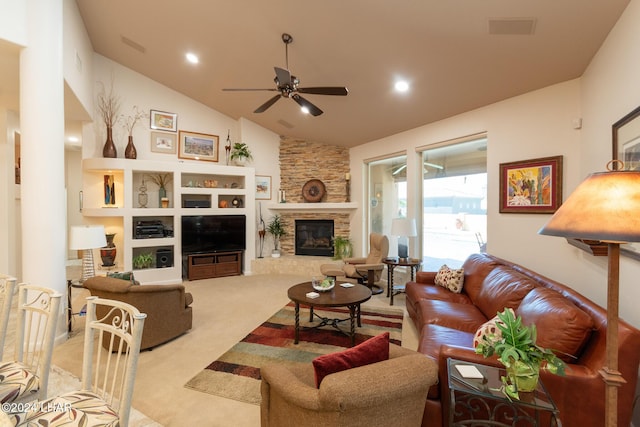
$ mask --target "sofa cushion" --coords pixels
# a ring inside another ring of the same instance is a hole
[[[472,303],[468,296],[464,293],[454,293],[443,287],[432,285],[427,285],[415,282],[408,282],[405,287],[405,291],[407,296],[406,299],[415,302],[423,299],[447,301],[456,303],[467,304],[472,304]]]
[[[475,301],[483,285],[484,280],[489,273],[499,264],[497,260],[489,255],[484,253],[471,254],[464,263],[462,267],[465,273],[464,286],[464,292],[470,297],[472,301]],[[494,315],[490,315],[486,317],[489,318]]]
[[[541,287],[533,290],[525,297],[515,313],[521,317],[525,325],[535,324],[537,331],[537,344],[542,347],[549,348],[557,352],[558,357],[566,362],[574,363],[579,356],[582,348],[589,338],[594,328],[593,319],[561,294],[553,290]]]
[[[485,278],[482,288],[474,301],[475,305],[483,312],[488,319],[493,317],[497,312],[501,312],[506,308],[510,308],[514,309],[518,307],[523,299],[536,285],[533,280],[505,266],[498,266],[491,271]]]
[[[315,372],[315,384],[318,389],[323,379],[328,375],[353,368],[383,361],[389,359],[389,332],[385,332],[370,339],[356,346],[341,352],[332,353],[320,356],[312,361]]]
[[[436,324],[472,333],[473,334],[487,319],[484,315],[478,308],[471,304],[461,304],[444,301],[432,300],[421,300],[418,304],[418,309],[423,323],[416,326],[420,327],[426,324]]]
[[[133,285],[140,284],[135,281],[134,274],[134,273],[130,271],[128,272],[109,272],[107,273],[107,277],[109,277],[128,281]]]
[[[451,269],[445,264],[440,268],[435,277],[434,282],[437,286],[443,287],[454,293],[459,293],[463,290],[464,273],[464,269]]]
[[[479,327],[474,336],[473,347],[476,348],[480,342],[484,341],[486,337],[490,342],[494,342],[499,341],[502,337],[502,331],[496,326],[497,322],[504,326],[504,324],[499,318],[496,313],[496,316],[485,323]],[[508,308],[505,310],[510,310],[515,318],[515,314],[512,308]]]

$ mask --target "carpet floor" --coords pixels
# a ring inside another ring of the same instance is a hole
[[[307,308],[302,307],[300,315],[300,339],[298,344],[294,344],[295,326],[293,303],[289,303],[246,336],[239,342],[186,383],[185,387],[199,391],[258,405],[260,401],[260,367],[268,363],[309,363],[319,355],[343,350],[351,345],[351,338],[330,324],[319,328],[312,328],[320,324],[318,317],[348,319],[349,315],[348,308],[315,308],[314,322],[309,321]],[[356,328],[355,343],[359,344],[374,336],[386,332],[390,333],[390,341],[401,346],[403,317],[403,309],[363,307],[361,314],[362,327]],[[348,327],[348,321],[338,327],[344,329]]]

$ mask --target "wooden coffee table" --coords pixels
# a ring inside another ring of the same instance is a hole
[[[336,282],[335,286],[332,290],[325,292],[317,292],[321,295],[316,298],[309,298],[305,295],[310,292],[315,292],[312,286],[311,282],[305,282],[292,286],[288,291],[288,296],[295,304],[295,337],[294,344],[298,344],[299,340],[299,331],[300,327],[299,318],[300,304],[305,305],[310,307],[310,316],[309,321],[313,323],[314,311],[314,307],[348,307],[350,315],[348,319],[333,319],[315,315],[320,319],[320,323],[312,328],[330,325],[351,337],[351,345],[355,345],[355,324],[357,319],[358,328],[361,326],[360,309],[360,305],[371,298],[372,293],[368,287],[358,284],[348,284],[353,287],[342,287],[340,283]],[[338,323],[350,320],[350,332],[348,333],[339,328]]]

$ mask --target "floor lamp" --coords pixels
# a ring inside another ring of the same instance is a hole
[[[417,233],[415,219],[403,218],[396,218],[392,220],[391,230],[390,234],[398,237],[398,258],[405,259],[409,257],[408,252],[408,237],[413,237],[417,236]]]
[[[584,180],[554,214],[546,225],[539,230],[539,234],[580,239],[598,240],[608,244],[607,330],[606,339],[606,365],[599,371],[606,385],[605,406],[605,425],[609,427],[617,425],[618,389],[625,381],[618,370],[619,268],[620,243],[640,241],[640,172],[628,171],[610,171],[591,174]]]
[[[104,226],[72,226],[70,230],[69,243],[69,248],[73,250],[83,250],[82,265],[82,274],[80,282],[83,282],[89,278],[95,276],[93,253],[93,249],[103,247],[107,245]]]

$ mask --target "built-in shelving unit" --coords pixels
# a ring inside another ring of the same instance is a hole
[[[108,232],[116,232],[117,260],[117,269],[121,271],[134,271],[136,279],[143,283],[180,283],[182,279],[181,216],[193,215],[246,215],[246,250],[239,265],[250,266],[250,260],[255,258],[255,198],[254,193],[255,173],[253,168],[221,165],[208,162],[167,162],[131,159],[90,158],[83,160],[83,194],[82,213],[89,222],[105,225]],[[169,182],[165,187],[168,206],[163,208],[159,188],[149,177],[166,174]],[[141,254],[151,254],[156,261],[152,266],[138,269],[134,269],[133,258]],[[115,199],[112,204],[105,204],[105,176],[113,177]],[[152,227],[159,222],[163,235]],[[143,233],[137,232],[137,227],[148,227]]]

